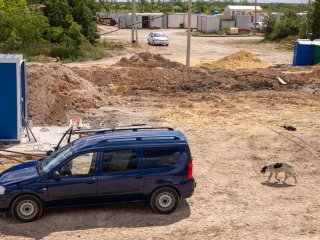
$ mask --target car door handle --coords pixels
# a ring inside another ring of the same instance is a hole
[[[136,179],[140,179],[144,177],[141,175],[138,176],[136,176]]]
[[[96,179],[94,178],[91,179],[86,181],[87,184],[94,184],[96,181]]]

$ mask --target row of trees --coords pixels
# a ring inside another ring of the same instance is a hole
[[[82,44],[94,43],[98,36],[96,22],[94,18],[98,6],[94,0],[45,0],[41,1],[37,0],[0,0],[0,51],[5,52],[24,51],[29,50],[41,54],[38,49],[45,49],[47,54],[60,56],[64,51],[69,52],[71,51],[76,52]]]
[[[188,3],[187,1],[175,0],[168,1],[158,0],[153,0],[149,1],[143,0],[137,0],[137,12],[162,12],[166,13],[177,12],[187,12]],[[213,11],[217,10],[223,12],[225,8],[229,5],[253,5],[253,3],[245,2],[219,1],[197,0],[195,1],[193,0],[193,11],[198,11],[203,14],[212,14]],[[131,0],[129,0],[126,2],[118,2],[115,0],[99,0],[102,11],[113,12],[130,12],[132,8]],[[297,4],[268,4],[258,3],[264,10],[271,11],[281,12],[296,11],[303,11],[307,10],[307,5]]]

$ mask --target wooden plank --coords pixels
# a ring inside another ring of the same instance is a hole
[[[4,151],[2,152],[14,153],[16,154],[29,156],[36,157],[44,157],[45,155],[46,154],[41,155],[37,154],[33,154],[21,152],[15,151],[4,149],[0,149],[0,152]]]
[[[282,78],[278,77],[275,78],[283,85],[287,85],[287,84]]]

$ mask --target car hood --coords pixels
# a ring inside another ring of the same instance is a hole
[[[168,38],[166,37],[154,37],[155,40],[160,40],[165,41],[163,40],[168,40]]]
[[[31,161],[33,162],[29,162],[17,165],[4,171],[0,176],[0,185],[4,185],[22,181],[23,180],[31,179],[32,178],[37,177],[39,176],[35,167],[37,161]]]

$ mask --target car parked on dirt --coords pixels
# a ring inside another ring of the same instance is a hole
[[[195,188],[195,181],[192,174],[192,158],[187,141],[182,132],[169,128],[133,127],[126,128],[122,128],[87,130],[74,130],[70,129],[64,137],[70,138],[71,134],[81,134],[82,137],[62,147],[58,145],[52,155],[37,161],[27,162],[13,167],[0,174],[0,210],[11,213],[16,219],[22,222],[29,222],[35,220],[41,216],[45,210],[73,207],[131,203],[149,203],[153,210],[161,214],[169,214],[176,210],[180,200],[192,196]]]
[[[255,22],[251,23],[251,30],[254,30],[255,28],[256,25],[256,30],[262,30],[265,26],[266,25],[262,22],[258,22],[254,23]]]
[[[168,46],[169,44],[169,40],[168,36],[164,33],[160,32],[151,32],[150,34],[149,32],[148,39],[148,44],[155,45],[163,45]]]

